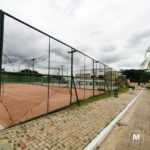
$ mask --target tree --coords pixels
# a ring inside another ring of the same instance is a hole
[[[144,83],[149,82],[150,78],[150,72],[147,70],[142,70],[138,69],[140,70],[130,69],[132,70],[123,70],[121,71],[123,75],[127,75],[125,76],[130,79],[131,83],[132,82]]]
[[[127,79],[126,76],[122,75],[120,76],[119,76],[116,78],[115,85],[119,87],[119,88],[123,87],[127,87],[128,85]]]
[[[29,74],[40,74],[36,71],[35,71],[28,69],[23,69],[25,70],[21,70],[20,73]]]

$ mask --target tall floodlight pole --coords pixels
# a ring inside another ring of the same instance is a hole
[[[64,65],[61,65],[62,71],[62,78],[63,76],[63,71]]]
[[[35,60],[37,59],[33,58],[32,60],[32,64],[33,70],[34,71],[35,64]]]
[[[32,64],[32,70],[33,68],[32,73],[32,85],[34,82],[34,73],[35,61],[36,59],[34,57],[32,60],[31,58]]]
[[[60,76],[60,68],[58,66],[58,76]]]

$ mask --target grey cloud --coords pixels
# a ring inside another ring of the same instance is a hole
[[[5,21],[4,40],[4,48],[3,53],[17,58],[18,59],[32,59],[36,57],[39,57],[48,53],[49,41],[48,37],[22,24],[8,17],[5,17]]]
[[[107,44],[109,45],[103,46],[101,49],[100,47],[101,51],[105,52],[103,53],[107,52],[105,53],[111,53],[115,51],[116,49],[117,51],[117,46],[115,45],[111,45]]]
[[[118,63],[118,67],[123,68],[131,68],[131,66],[132,66],[136,68],[138,62],[136,61],[131,60],[127,59],[125,60],[121,61],[123,62]]]
[[[112,46],[112,48],[110,47],[111,48],[106,51],[107,50],[105,50],[100,53],[99,56],[100,61],[102,61],[102,62],[110,65],[113,64],[118,64],[125,60],[129,58],[130,56],[122,50],[119,49],[119,50],[115,47],[117,46]]]
[[[51,50],[51,52],[60,57],[61,57],[65,60],[69,60],[70,62],[70,54],[68,53],[66,53],[62,50],[64,49],[62,49],[55,48]]]
[[[102,62],[106,63],[107,64],[115,63],[121,61],[122,59],[120,55],[115,55],[111,54],[113,55],[107,55],[109,56],[105,55],[105,57],[101,58]]]
[[[74,16],[78,7],[82,4],[83,0],[74,0],[76,1],[65,0],[61,2],[59,1],[61,0],[57,0],[53,1],[50,1],[50,5],[51,5],[56,8],[57,11],[60,11],[70,16]]]
[[[145,39],[150,37],[150,28],[145,29],[140,31],[136,31],[138,32],[132,34],[130,38],[128,39],[129,45],[130,46],[134,46],[139,45],[144,39],[145,41]]]
[[[124,63],[123,61],[127,56],[129,59],[133,59],[132,57],[135,53],[138,54],[134,59],[138,58],[139,53],[143,53],[143,49],[145,49],[149,46],[150,28],[146,28],[143,30],[139,30],[140,28],[145,27],[149,27],[150,21],[148,19],[150,11],[149,6],[149,2],[145,0],[140,1],[134,0],[130,4],[130,0],[95,0],[94,3],[90,0],[74,0],[76,1],[65,0],[59,1],[61,0],[48,0],[44,1],[38,0],[36,2],[36,8],[34,1],[27,2],[26,0],[19,1],[17,0],[12,1],[10,0],[0,0],[0,5],[2,9],[15,16],[31,24],[61,40],[69,44],[87,54],[101,61],[110,65],[112,64],[115,66],[120,66],[121,62],[125,67],[127,62]],[[4,49],[7,54],[14,55],[20,59],[32,59],[33,57],[37,58],[44,55],[48,53],[48,39],[40,35],[37,35],[27,29],[20,28],[16,25],[17,31],[13,26],[9,26],[9,33],[5,36],[7,39],[5,39]],[[62,54],[61,50],[65,50],[62,47],[52,43],[52,56],[51,61],[58,67],[64,62],[68,62],[69,59],[67,54]],[[80,64],[83,64],[80,56],[75,59],[75,66],[83,68]],[[43,60],[40,65],[46,66],[46,64]],[[129,63],[129,65],[134,67],[134,63]],[[132,34],[129,39],[129,33],[133,33]],[[111,41],[107,41],[108,38]],[[8,38],[10,40],[8,43]]]
[[[89,33],[89,36],[96,36],[100,35],[101,31],[99,30],[95,30],[97,31],[93,31]]]

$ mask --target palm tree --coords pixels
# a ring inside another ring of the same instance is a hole
[[[150,46],[146,51],[144,58],[144,61],[141,63],[140,68],[143,69],[150,69]]]

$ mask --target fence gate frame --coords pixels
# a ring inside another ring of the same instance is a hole
[[[2,92],[1,94],[2,90],[2,62],[3,48],[4,33],[4,14],[2,10],[0,10],[0,98],[1,100]]]

